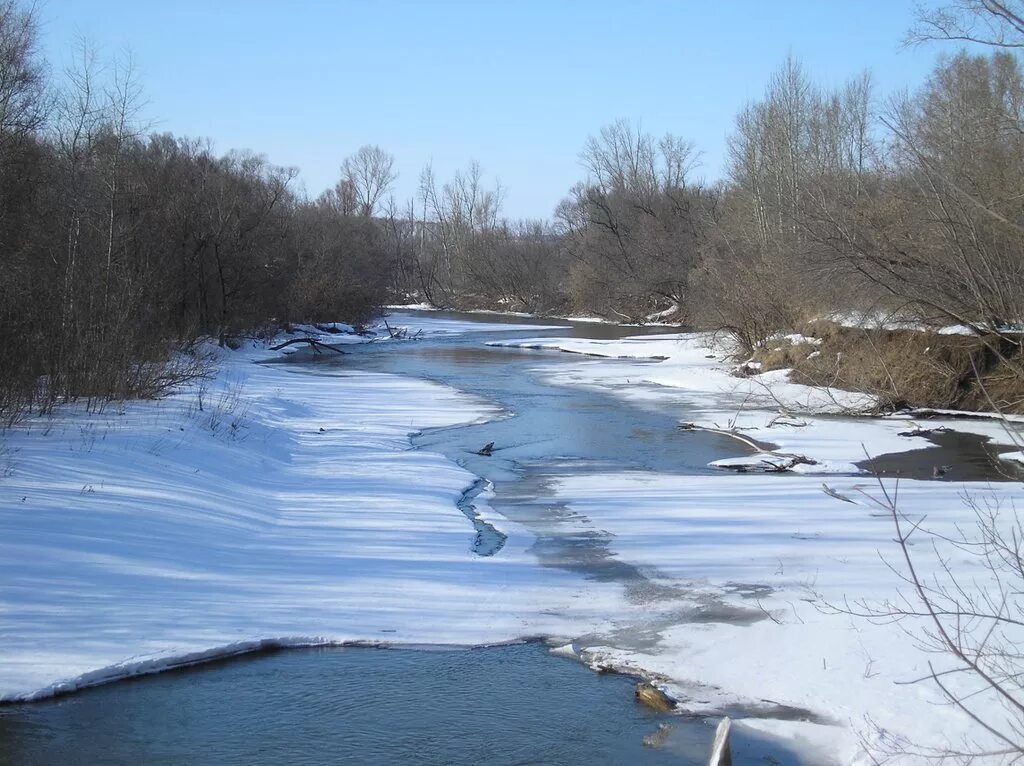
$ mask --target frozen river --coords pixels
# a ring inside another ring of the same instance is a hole
[[[916,694],[895,683],[921,661],[892,629],[829,614],[822,606],[849,597],[887,598],[895,586],[883,558],[892,538],[890,523],[872,502],[873,480],[855,469],[867,443],[885,473],[902,475],[901,503],[946,525],[964,521],[961,479],[978,491],[1012,499],[1016,485],[991,485],[986,436],[942,430],[940,448],[929,448],[908,419],[864,420],[775,413],[739,390],[752,383],[728,374],[728,361],[698,338],[647,328],[439,312],[394,312],[388,323],[410,329],[413,340],[349,344],[345,356],[299,354],[283,359],[258,344],[226,356],[215,389],[198,408],[194,391],[94,416],[70,409],[42,428],[29,424],[9,436],[13,459],[0,489],[0,598],[6,605],[6,664],[0,668],[0,697],[13,702],[265,648],[300,647],[110,684],[67,697],[0,707],[0,764],[71,761],[265,763],[333,760],[442,763],[702,763],[719,717],[735,718],[735,763],[852,761],[866,710],[927,736],[957,725],[953,717],[922,719]],[[635,706],[630,673],[652,678],[679,698],[681,715],[660,716]],[[772,443],[816,457],[804,474],[756,471]],[[939,461],[955,466],[942,482],[926,481]],[[755,469],[735,473],[710,464],[746,461]]]

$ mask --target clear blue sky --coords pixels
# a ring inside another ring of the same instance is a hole
[[[277,164],[298,166],[305,187],[314,194],[335,182],[341,159],[365,143],[378,143],[397,157],[399,197],[413,194],[420,169],[431,159],[441,178],[475,158],[507,187],[506,215],[547,217],[571,184],[582,176],[577,156],[587,136],[618,117],[637,119],[652,133],[675,132],[693,140],[703,152],[703,174],[714,179],[721,173],[727,132],[738,109],[761,93],[768,76],[791,51],[823,85],[833,85],[868,67],[883,93],[921,82],[940,51],[936,46],[903,51],[899,42],[913,19],[912,0],[737,0],[733,2],[488,2],[361,2],[230,0],[43,0],[44,50],[55,69],[67,61],[75,37],[84,36],[107,53],[130,47],[140,65],[151,117],[159,130],[214,139],[217,149],[246,148],[262,152]]]

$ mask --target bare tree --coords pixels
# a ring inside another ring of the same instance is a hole
[[[50,106],[45,90],[45,79],[43,65],[37,49],[38,31],[38,20],[34,6],[26,9],[14,0],[6,0],[0,4],[0,138],[25,135],[42,128]]]
[[[682,311],[686,301],[689,275],[697,260],[701,212],[709,202],[709,193],[701,184],[691,182],[690,177],[699,157],[691,142],[670,134],[658,139],[626,120],[619,120],[589,138],[579,158],[588,175],[585,181],[573,187],[570,197],[561,203],[557,212],[569,253],[575,262],[569,280],[576,308],[594,310],[635,321],[665,309]]]
[[[937,40],[967,42],[1003,48],[1024,48],[1024,3],[1019,0],[957,0],[949,5],[935,7],[918,5],[917,22],[905,38],[908,45]]]
[[[466,169],[456,171],[448,182],[438,185],[432,166],[428,165],[421,174],[417,205],[420,212],[417,227],[418,272],[420,277],[420,287],[426,298],[437,305],[452,305],[471,302],[481,297],[480,275],[486,270],[485,261],[493,257],[495,237],[499,227],[503,192],[500,181],[490,185],[485,182],[483,171],[478,163],[471,161]]]
[[[789,57],[769,80],[764,97],[744,107],[729,138],[728,179],[705,243],[700,274],[701,294],[716,296],[702,307],[704,319],[733,333],[746,348],[756,348],[781,329],[795,329],[808,318],[856,302],[864,280],[851,269],[837,269],[834,255],[811,224],[827,214],[846,214],[849,203],[867,197],[867,183],[874,169],[875,148],[871,128],[871,82],[865,74],[830,92],[817,88],[797,61]]]
[[[375,145],[365,145],[354,154],[343,161],[341,168],[342,179],[336,190],[340,199],[353,198],[358,214],[368,217],[374,216],[378,204],[388,192],[398,176],[394,168],[394,157]]]

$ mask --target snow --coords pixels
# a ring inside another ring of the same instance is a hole
[[[644,318],[647,323],[662,324],[667,319],[677,313],[679,309],[678,303],[673,305],[661,311],[650,314]]]
[[[221,371],[198,410],[196,390],[98,415],[68,407],[52,420],[30,421],[7,432],[0,490],[0,700],[37,698],[124,676],[271,645],[358,641],[477,644],[506,641],[526,635],[569,635],[583,625],[596,626],[614,598],[612,587],[593,589],[567,574],[541,569],[527,550],[534,538],[487,509],[485,495],[478,510],[510,537],[499,557],[483,558],[472,553],[473,526],[454,504],[476,478],[441,456],[410,449],[408,436],[419,429],[473,422],[497,415],[492,405],[438,384],[389,375],[252,363],[278,354],[251,347],[224,355]]]
[[[844,327],[880,330],[923,330],[928,329],[922,324],[914,320],[902,318],[896,313],[881,311],[866,311],[851,310],[840,312],[834,312],[824,317],[825,320]]]
[[[508,316],[527,318],[545,318],[568,321],[578,323],[606,324],[631,327],[639,327],[644,325],[624,323],[604,317],[584,315],[547,316],[529,312],[520,312],[486,309],[458,309],[455,313],[466,314]],[[437,312],[446,311],[431,304],[422,302],[421,303],[399,304],[385,305],[383,309],[397,311],[433,311]],[[674,305],[670,309],[650,315],[647,319],[646,324],[670,327],[676,325],[660,321],[678,310]],[[531,329],[538,330],[538,325],[529,325]]]
[[[583,338],[536,338],[488,341],[487,345],[495,347],[507,347],[540,350],[556,350],[586,355],[620,358],[645,359],[667,359],[670,355],[679,352],[679,334],[656,334],[630,337],[615,341],[596,340]]]
[[[938,327],[912,319],[900,317],[898,313],[889,313],[881,311],[847,311],[829,314],[824,319],[844,327],[852,327],[877,330],[910,330],[924,332],[934,332],[941,335],[958,335],[973,336],[978,334],[974,328],[963,324],[955,324]],[[1013,322],[996,327],[999,332],[1008,333],[1020,333],[1024,324]],[[978,327],[985,327],[987,323],[979,323]]]
[[[501,415],[493,404],[429,381],[335,367],[256,363],[282,356],[255,343],[221,355],[219,376],[206,387],[192,386],[163,401],[134,403],[96,415],[68,407],[51,420],[30,420],[7,432],[0,460],[0,700],[38,698],[117,678],[270,646],[357,642],[476,645],[540,635],[586,662],[653,674],[689,713],[715,715],[727,710],[770,715],[780,705],[810,710],[812,722],[749,717],[739,724],[798,742],[810,762],[871,763],[858,738],[878,743],[871,721],[924,744],[958,743],[970,731],[965,718],[939,702],[934,686],[904,683],[923,673],[928,659],[897,625],[852,617],[829,608],[859,598],[878,604],[899,592],[893,520],[877,502],[881,490],[869,476],[849,476],[863,456],[929,447],[914,431],[915,415],[867,419],[841,416],[873,405],[869,397],[793,384],[785,371],[736,377],[725,348],[708,335],[681,333],[610,340],[558,339],[492,340],[489,345],[580,354],[542,369],[554,385],[598,387],[643,406],[673,406],[694,427],[721,430],[752,445],[753,456],[714,465],[756,465],[798,454],[814,460],[787,473],[680,475],[637,471],[571,472],[550,480],[551,496],[565,507],[563,534],[606,535],[615,559],[634,565],[668,594],[640,601],[612,582],[538,565],[532,535],[488,506],[489,490],[474,498],[474,514],[509,536],[497,556],[473,553],[474,526],[456,505],[478,478],[440,455],[410,448],[409,436],[422,429],[476,422]],[[972,521],[967,495],[1012,506],[1023,501],[1020,486],[902,481],[899,510],[947,537]],[[422,336],[538,329],[535,325],[464,322],[401,314],[387,320]],[[1011,444],[999,420],[937,418],[925,424],[969,430]],[[961,548],[941,551],[966,581],[984,583],[985,570]]]
[[[596,667],[642,668],[668,678],[670,689],[691,712],[719,710],[733,703],[755,708],[766,699],[820,713],[837,726],[759,720],[757,728],[816,744],[840,763],[872,763],[860,740],[879,747],[884,736],[875,725],[926,746],[959,745],[974,732],[965,716],[942,704],[935,686],[903,683],[926,673],[929,659],[903,631],[909,625],[877,624],[828,609],[859,598],[875,604],[895,598],[901,583],[887,562],[898,562],[892,517],[876,502],[882,493],[872,478],[834,475],[855,473],[864,457],[932,446],[916,432],[915,414],[878,418],[838,417],[872,407],[871,397],[793,384],[785,370],[737,377],[727,362],[728,351],[706,334],[686,334],[605,341],[551,338],[492,341],[489,345],[568,351],[623,360],[612,365],[588,359],[548,374],[551,383],[602,388],[639,404],[675,404],[690,427],[722,430],[752,445],[752,456],[714,461],[716,467],[777,465],[798,454],[816,462],[794,466],[792,473],[694,476],[631,472],[566,477],[554,483],[555,497],[596,529],[613,536],[616,555],[665,583],[685,583],[710,598],[763,617],[752,621],[702,618],[696,605],[691,620],[679,619],[680,611],[658,623],[661,639],[654,651],[613,642],[580,653]],[[964,498],[971,496],[1012,507],[1023,499],[1020,484],[959,484],[903,480],[899,486],[899,510],[911,518],[927,517],[926,529],[950,538],[971,527],[973,515]],[[924,425],[976,433],[1003,445],[1020,444],[1018,435],[993,418],[958,419],[955,412],[918,414]],[[961,549],[942,551],[964,581],[983,582],[986,571]],[[742,598],[742,584],[770,585],[773,592]],[[997,701],[985,700],[990,715],[1001,715]]]
[[[964,325],[958,325],[950,325],[939,328],[938,334],[943,335],[976,335],[975,331],[971,328]]]
[[[328,322],[314,326],[314,329],[325,328],[329,334],[343,333],[352,334],[356,333],[355,328],[350,324],[338,322]]]
[[[357,334],[354,328],[350,325],[339,323],[330,323],[319,326],[307,325],[293,325],[290,333],[282,333],[281,340],[286,340],[298,338],[310,338],[321,343],[335,346],[361,344],[381,339],[374,330],[370,330],[365,334]],[[285,352],[289,354],[298,353],[304,349],[296,347]],[[329,327],[334,328],[334,332],[324,329]]]
[[[418,302],[420,303],[398,304],[394,304],[386,305],[382,308],[389,310],[410,311],[410,310],[423,311],[437,311],[441,310],[429,303],[425,302]]]
[[[770,337],[768,340],[779,342],[784,342],[788,345],[794,346],[797,345],[821,345],[824,341],[820,338],[816,338],[797,333],[792,333],[788,334],[780,334]]]
[[[395,304],[385,305],[383,308],[390,311],[409,312],[407,311],[435,311],[437,312],[448,311],[447,309],[440,308],[425,302],[420,303],[400,304]],[[537,315],[527,312],[521,312],[503,311],[487,309],[463,309],[457,311],[457,313],[466,314],[473,314],[507,316],[512,316],[526,318],[532,318]]]
[[[534,318],[538,316],[535,313],[487,309],[463,309],[458,312],[460,313],[499,316],[508,316],[526,318]]]
[[[321,343],[335,346],[390,341],[397,339],[423,339],[474,333],[530,331],[568,329],[566,324],[540,324],[490,323],[478,321],[464,321],[400,311],[396,311],[372,321],[362,334],[357,334],[353,326],[340,323],[330,323],[317,326],[300,324],[292,326],[292,332],[281,335],[282,339],[311,338]],[[301,345],[287,349],[285,354],[306,354],[315,353]],[[336,327],[336,333],[319,328]]]
[[[964,716],[939,705],[933,686],[896,684],[927,674],[927,660],[941,661],[919,651],[904,631],[908,624],[880,624],[831,612],[825,607],[859,599],[878,601],[895,596],[896,579],[886,562],[899,563],[892,519],[869,498],[881,496],[873,481],[846,477],[830,479],[829,487],[854,501],[848,503],[826,494],[820,482],[794,475],[670,476],[636,472],[564,478],[555,486],[555,494],[574,513],[588,517],[594,528],[613,534],[618,557],[667,583],[683,583],[747,612],[752,622],[680,617],[677,604],[665,605],[665,611],[676,610],[676,620],[661,629],[662,642],[652,651],[591,646],[588,657],[594,664],[644,668],[671,679],[670,690],[690,711],[716,710],[731,703],[755,707],[766,699],[815,711],[844,728],[803,726],[802,735],[821,743],[843,763],[870,763],[859,750],[854,732],[866,732],[866,716],[914,740],[929,744],[956,743],[971,730]],[[926,514],[929,529],[952,536],[970,515],[960,495],[966,492],[1007,502],[1022,497],[1019,485],[958,485],[910,481],[900,484],[900,510],[913,518]],[[985,574],[973,557],[951,548],[952,566],[967,579]],[[763,583],[776,590],[756,597],[736,597],[738,584]]]

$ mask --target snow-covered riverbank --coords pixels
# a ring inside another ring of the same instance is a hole
[[[476,530],[455,504],[476,478],[441,456],[410,449],[408,437],[419,429],[472,422],[498,414],[491,405],[440,385],[389,375],[252,363],[275,354],[252,348],[223,354],[219,376],[206,393],[201,411],[194,391],[97,415],[66,407],[53,419],[29,421],[4,434],[0,499],[0,700],[26,699],[261,646],[353,641],[471,644],[506,641],[526,635],[571,635],[581,621],[595,626],[614,596],[610,587],[603,602],[582,598],[583,586],[569,576],[541,569],[524,551],[532,539],[503,520],[502,531],[511,537],[500,558],[482,558],[471,551]],[[477,510],[486,516],[485,493]]]
[[[488,508],[488,491],[474,499],[475,512],[509,538],[493,557],[474,553],[475,528],[457,504],[476,477],[440,455],[410,448],[410,433],[501,416],[493,404],[433,382],[336,366],[255,364],[276,354],[255,345],[222,354],[220,373],[198,406],[196,390],[94,416],[68,407],[52,420],[29,421],[6,434],[0,464],[0,699],[28,698],[261,646],[350,641],[479,645],[541,635],[588,662],[658,674],[686,712],[739,715],[745,725],[795,740],[813,762],[868,763],[858,737],[877,743],[879,733],[870,723],[926,743],[956,742],[970,731],[965,718],[947,707],[937,707],[934,687],[898,684],[922,674],[928,660],[896,624],[878,624],[829,610],[847,599],[892,599],[901,583],[878,555],[896,561],[891,518],[872,500],[879,490],[868,476],[843,476],[864,454],[927,447],[906,419],[844,420],[816,417],[801,409],[857,404],[848,396],[775,381],[769,392],[754,379],[733,377],[703,336],[686,335],[605,341],[557,339],[494,341],[494,345],[566,349],[595,356],[567,357],[543,373],[554,385],[598,387],[644,406],[676,407],[681,421],[728,430],[816,460],[790,475],[681,474],[615,470],[555,476],[548,490],[563,509],[563,534],[604,535],[614,556],[666,587],[647,600],[626,594],[618,583],[539,564],[532,534]],[[1011,503],[1022,498],[1019,485],[907,482],[900,486],[901,511],[946,534],[972,520],[962,494]],[[470,331],[536,332],[538,327],[405,316],[396,323],[434,339]],[[969,577],[986,574],[974,558],[953,550],[951,562]],[[1000,439],[999,425],[972,420],[963,426]],[[779,418],[780,400],[794,411]],[[637,359],[611,363],[596,356]]]
[[[760,611],[766,620],[703,619],[699,612],[664,626],[654,650],[591,646],[584,655],[597,666],[639,667],[663,674],[688,710],[793,706],[820,714],[819,724],[746,719],[745,724],[812,743],[842,763],[871,763],[867,748],[898,749],[903,738],[914,745],[962,747],[965,740],[986,737],[964,714],[945,704],[933,683],[906,684],[929,674],[928,661],[948,667],[948,659],[923,652],[916,641],[924,621],[866,620],[842,612],[860,611],[859,600],[876,606],[910,593],[896,572],[902,571],[893,520],[875,478],[836,475],[855,472],[866,456],[928,448],[933,445],[916,433],[914,416],[862,419],[815,415],[856,411],[872,404],[863,396],[839,390],[824,391],[790,383],[784,370],[752,377],[734,376],[722,350],[705,334],[686,334],[606,340],[537,338],[491,341],[489,346],[566,351],[584,356],[547,377],[554,384],[605,389],[638,404],[674,405],[687,425],[733,433],[737,438],[775,445],[777,450],[714,463],[723,466],[749,465],[753,472],[763,461],[780,462],[779,453],[810,458],[787,474],[684,476],[634,471],[560,480],[554,494],[569,509],[612,536],[622,560],[721,598],[736,608]],[[899,511],[938,535],[972,534],[975,520],[971,499],[988,508],[1002,507],[1008,517],[1024,498],[1020,483],[956,483],[904,480],[898,487]],[[939,540],[942,561],[932,552],[932,540],[919,536],[919,565],[929,579],[946,563],[968,590],[991,585],[991,574],[976,556]],[[921,419],[921,425],[973,432],[1011,449],[1014,442],[997,420]],[[1002,719],[1004,709],[992,695],[977,695],[971,705],[993,719]],[[611,366],[585,356],[637,360]]]
[[[793,466],[794,472],[815,474],[856,472],[868,455],[875,456],[933,447],[933,443],[915,432],[918,428],[955,430],[985,437],[1011,451],[1015,445],[1000,420],[980,418],[960,419],[953,412],[947,417],[916,417],[911,413],[882,418],[853,418],[819,417],[867,412],[876,404],[870,396],[837,388],[826,389],[791,383],[787,370],[777,370],[758,375],[735,376],[727,351],[707,333],[683,333],[604,340],[547,337],[489,341],[489,346],[542,350],[557,350],[585,356],[637,360],[637,364],[608,366],[586,361],[559,371],[550,381],[562,385],[578,385],[610,389],[636,403],[671,400],[685,405],[686,423],[695,427],[728,432],[741,439],[777,446],[779,453],[803,455],[817,462]],[[722,466],[747,464],[755,468],[764,460],[779,461],[771,455],[758,453],[741,460],[719,461]]]

